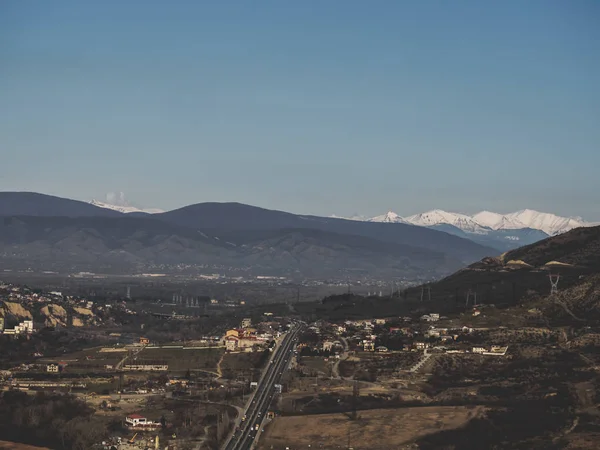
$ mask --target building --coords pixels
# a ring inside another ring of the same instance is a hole
[[[226,351],[236,351],[238,347],[238,338],[234,336],[227,336],[225,339],[225,343]]]
[[[122,370],[129,371],[168,371],[168,364],[163,362],[137,361],[136,362],[124,365]]]
[[[231,329],[226,331],[225,338],[226,339],[229,337],[234,337],[238,339],[239,339],[243,332],[239,332],[241,331],[237,329]]]
[[[59,365],[54,363],[49,363],[51,364],[47,364],[46,369],[47,372],[52,373],[58,373],[59,371]]]
[[[364,340],[363,343],[363,350],[366,352],[371,352],[375,351],[375,342],[371,340]]]
[[[487,351],[484,347],[473,347],[472,350],[473,354],[474,353],[482,354]]]
[[[252,323],[251,318],[244,318],[241,322],[241,328],[247,328],[251,327]]]
[[[127,415],[125,420],[128,425],[132,426],[145,425],[148,423],[147,418],[138,414],[132,414],[128,416]]]
[[[4,329],[3,334],[15,335],[26,334],[24,333],[30,334],[34,332],[34,326],[32,320],[25,320],[17,325],[12,329]]]
[[[147,345],[151,343],[150,342],[149,338],[144,337],[140,337],[139,339],[139,343],[143,345]]]

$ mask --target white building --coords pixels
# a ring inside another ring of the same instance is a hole
[[[145,425],[149,423],[145,417],[138,414],[132,414],[128,416],[126,416],[126,422],[127,424],[132,426]]]

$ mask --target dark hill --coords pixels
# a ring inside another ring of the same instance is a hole
[[[477,244],[469,240],[431,229],[403,224],[365,222],[323,217],[298,215],[236,203],[202,203],[156,215],[156,218],[178,225],[199,229],[218,230],[222,232],[288,229],[313,229],[354,236],[360,236],[390,243],[420,247],[446,254],[450,258],[469,263],[485,257],[498,254],[497,250]]]
[[[486,258],[426,287],[411,288],[403,294],[405,298],[411,300],[420,300],[422,292],[427,301],[430,289],[432,302],[444,309],[458,307],[464,308],[468,297],[472,303],[476,292],[478,303],[515,304],[527,297],[538,295],[549,295],[551,286],[549,279],[549,273],[560,274],[559,290],[564,290],[577,285],[584,276],[600,273],[600,227],[574,229],[562,235],[549,238],[537,243],[508,252],[497,258]],[[566,265],[547,264],[552,262],[558,262]]]
[[[0,264],[5,268],[30,268],[65,271],[120,272],[147,271],[169,272],[181,264],[212,266],[223,272],[242,270],[249,275],[270,274],[312,277],[383,275],[388,276],[401,274],[407,277],[440,276],[461,266],[460,261],[448,257],[443,253],[412,246],[386,243],[365,237],[344,235],[318,230],[300,229],[262,230],[249,232],[241,231],[213,234],[209,231],[196,230],[149,218],[122,216],[114,218],[94,217],[5,217],[0,219]]]
[[[575,265],[583,269],[600,272],[600,226],[594,227],[580,228],[572,230],[564,234],[546,239],[524,247],[508,252],[502,256],[505,262],[512,260],[521,260],[528,264],[537,267],[545,265],[549,262],[556,261],[562,263]]]
[[[0,216],[45,216],[49,217],[54,216],[77,217],[117,217],[123,214],[116,211],[98,207],[85,202],[48,195],[30,192],[0,192]]]

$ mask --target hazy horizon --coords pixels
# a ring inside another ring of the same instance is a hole
[[[205,201],[232,201],[304,214],[350,216],[356,213],[371,217],[391,210],[403,216],[434,209],[472,214],[484,210],[505,213],[526,208],[599,222],[600,105],[600,3],[547,1],[484,3],[469,0],[460,3],[383,1],[376,4],[354,1],[249,4],[242,2],[213,3],[195,2],[168,3],[129,1],[32,3],[9,0],[0,5],[0,56],[5,63],[0,75],[0,155],[2,159],[0,190],[39,192],[86,201],[104,199],[107,191],[124,191],[132,205],[167,210]]]

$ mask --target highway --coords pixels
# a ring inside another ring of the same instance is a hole
[[[274,384],[278,384],[283,373],[287,368],[292,357],[293,350],[299,333],[302,329],[302,325],[293,325],[284,338],[276,350],[274,355],[256,389],[252,399],[245,413],[246,418],[234,433],[229,441],[223,448],[225,450],[247,450],[251,449],[262,422],[267,413],[271,402],[275,394]]]

